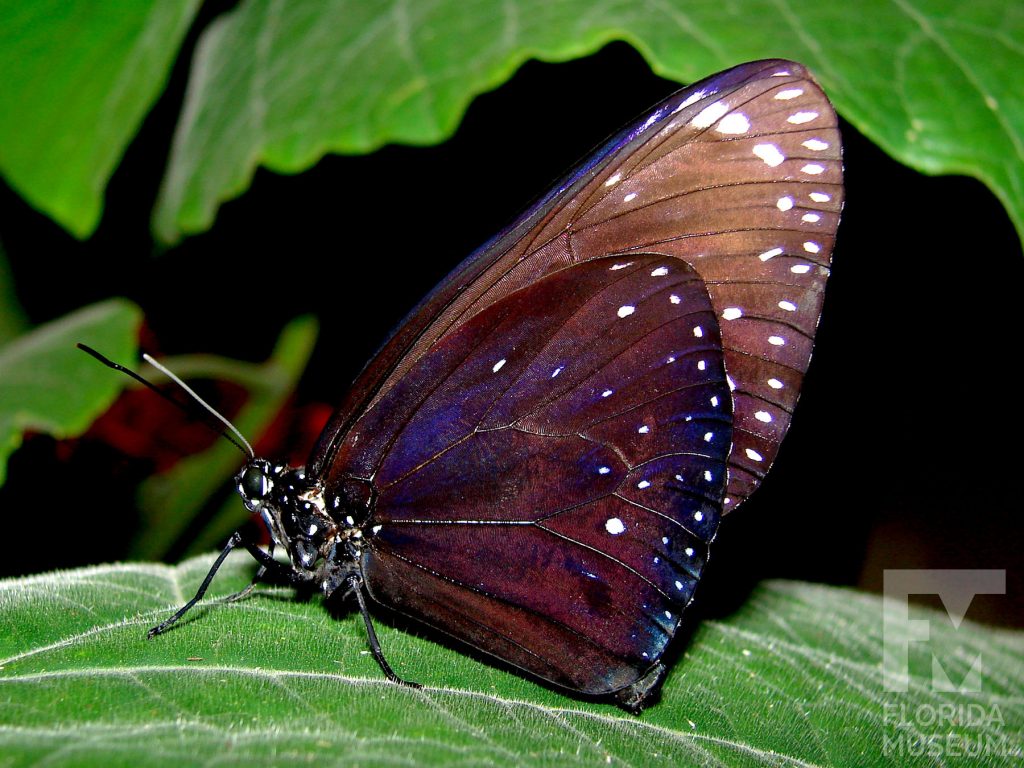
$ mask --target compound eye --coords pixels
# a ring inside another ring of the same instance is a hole
[[[255,466],[251,466],[245,469],[239,482],[239,489],[244,498],[253,501],[258,501],[266,499],[271,491],[272,483],[263,470]]]

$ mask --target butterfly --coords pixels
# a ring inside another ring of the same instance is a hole
[[[238,492],[289,559],[283,563],[238,533],[232,536],[194,599],[150,634],[161,634],[200,599],[229,551],[243,546],[260,564],[256,580],[313,587],[325,594],[356,598],[373,653],[387,677],[399,683],[376,638],[368,606],[379,602],[551,683],[584,695],[610,696],[634,712],[653,700],[665,672],[663,658],[700,579],[722,516],[750,497],[765,475],[787,430],[810,357],[843,199],[841,149],[836,114],[803,65],[771,59],[740,65],[675,93],[594,152],[515,222],[463,262],[407,316],[357,378],[323,432],[306,466],[294,468],[252,455],[236,478]]]

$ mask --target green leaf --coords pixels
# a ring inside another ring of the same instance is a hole
[[[28,322],[16,297],[9,264],[1,242],[0,245],[0,347],[28,329]]]
[[[29,430],[48,433],[58,438],[74,437],[84,432],[98,415],[107,409],[125,384],[125,378],[114,374],[75,347],[76,342],[87,343],[116,359],[130,359],[136,354],[138,329],[141,322],[141,310],[126,300],[115,299],[90,306],[40,327],[0,348],[0,485],[5,478],[7,458],[21,443],[23,433]],[[59,503],[55,498],[44,503]]]
[[[170,550],[217,491],[225,489],[245,458],[227,440],[217,440],[207,451],[182,459],[171,471],[148,478],[139,490],[139,503],[143,519],[139,535],[132,549],[132,556],[144,559],[165,557]],[[313,317],[301,317],[285,327],[269,359],[262,366],[207,356],[195,356],[164,361],[176,374],[184,378],[217,378],[243,385],[249,392],[249,400],[234,420],[235,425],[250,441],[258,438],[270,424],[294,390],[312,352],[317,333],[317,323]],[[246,519],[248,513],[235,496],[231,501],[196,539],[192,546],[212,547],[219,544]]]
[[[427,685],[419,691],[387,684],[369,654],[358,614],[333,619],[319,600],[294,601],[287,590],[261,589],[251,598],[232,604],[203,604],[179,627],[149,642],[144,633],[192,594],[213,560],[203,556],[174,568],[146,564],[103,566],[0,582],[0,749],[7,765],[197,765],[225,759],[244,765],[521,765],[922,766],[963,764],[950,751],[958,745],[979,743],[987,751],[972,765],[1019,766],[1024,733],[1023,634],[965,623],[955,631],[943,613],[911,608],[911,618],[929,622],[930,637],[920,658],[912,654],[910,690],[886,694],[881,677],[883,600],[850,590],[779,581],[762,584],[739,611],[727,619],[703,622],[668,677],[662,701],[636,718],[608,705],[578,701],[423,638],[378,622],[383,647],[400,673]],[[931,688],[930,654],[940,659],[951,680],[959,681],[978,655],[984,669],[982,693],[941,693]],[[245,585],[253,566],[241,556],[230,559],[214,585],[222,595]],[[900,735],[946,749],[940,756],[883,754]],[[941,715],[940,706],[960,707]]]
[[[471,3],[454,0],[308,2],[287,7],[249,0],[211,26],[202,36],[155,217],[157,234],[168,242],[210,226],[218,205],[246,190],[258,165],[287,174],[307,169],[326,153],[366,153],[388,142],[433,143],[449,137],[472,97],[502,83],[529,57],[558,62],[592,53],[612,39],[633,43],[660,75],[686,83],[745,60],[779,56],[809,64],[844,116],[901,162],[928,173],[961,173],[976,176],[993,188],[1024,235],[1024,102],[1020,97],[1018,72],[1024,71],[1024,15],[1017,4],[988,0],[967,4],[943,0],[784,4],[768,0],[739,0],[728,5],[670,0],[649,4],[535,0]],[[572,94],[557,124],[571,131]]]
[[[119,0],[96,3],[89,0],[1,0],[0,5],[0,71],[5,82],[0,90],[0,171],[26,199],[81,239],[92,233],[101,215],[105,185],[144,117],[164,87],[180,45],[199,6],[199,0]]]

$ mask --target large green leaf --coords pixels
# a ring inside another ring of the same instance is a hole
[[[103,566],[0,582],[0,750],[7,765],[183,766],[225,762],[248,765],[687,765],[752,766],[1019,765],[1024,734],[1024,634],[965,623],[955,631],[942,613],[913,609],[912,618],[930,622],[930,641],[911,657],[911,684],[907,693],[885,693],[881,677],[883,600],[873,595],[800,583],[767,581],[732,617],[703,622],[666,681],[663,700],[636,718],[608,705],[581,702],[407,632],[379,624],[382,644],[399,672],[428,686],[419,692],[385,683],[368,650],[358,615],[332,618],[319,600],[296,602],[286,590],[268,590],[239,603],[202,606],[180,627],[150,642],[144,632],[192,593],[212,561],[204,556],[173,568],[155,565]],[[959,681],[978,655],[984,668],[982,693],[940,693],[931,686],[930,654],[938,657],[952,680]],[[231,559],[214,586],[222,595],[243,585],[253,570],[244,556]],[[984,754],[966,763],[954,751],[978,743]],[[900,738],[924,748],[923,754],[894,754]]]
[[[656,3],[594,3],[590,0],[515,0],[469,3],[458,0],[339,0],[288,5],[248,0],[203,33],[155,218],[157,233],[168,241],[209,227],[220,203],[245,191],[258,165],[289,174],[309,167],[326,152],[365,153],[388,142],[435,143],[450,135],[472,96],[501,84],[528,57],[559,61],[585,55],[618,38],[633,43],[661,75],[686,83],[743,60],[779,56],[803,61],[814,70],[842,114],[896,158],[924,172],[973,174],[989,185],[1007,207],[1020,232],[1024,233],[1024,105],[1017,76],[1024,70],[1024,7],[1000,0],[961,3],[950,0],[870,0],[858,3],[781,4],[773,0],[739,0],[728,4],[672,0]],[[571,131],[572,99],[568,93],[565,114],[557,117],[558,126]]]
[[[24,431],[46,432],[60,438],[73,437],[85,431],[95,418],[108,408],[126,381],[77,349],[76,342],[85,342],[118,359],[133,359],[137,346],[137,335],[142,313],[136,306],[124,300],[116,299],[87,307],[22,335],[0,348],[0,485],[5,479],[7,457],[20,445]],[[62,503],[55,497],[49,503]]]
[[[107,181],[150,107],[161,92],[183,38],[201,1],[197,0],[49,0],[0,0],[0,70],[3,74],[3,86],[0,90],[0,172],[28,201],[80,238],[91,234],[99,220]]]

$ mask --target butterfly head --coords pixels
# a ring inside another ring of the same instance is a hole
[[[337,561],[336,546],[339,540],[348,538],[345,533],[326,512],[322,492],[317,485],[308,481],[304,468],[294,468],[272,463],[259,457],[249,460],[236,477],[236,488],[247,508],[262,519],[269,531],[275,545],[287,552],[296,572],[311,575]]]

